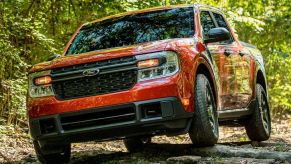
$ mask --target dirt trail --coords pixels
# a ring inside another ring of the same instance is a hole
[[[291,163],[291,119],[288,120],[273,120],[272,136],[268,141],[259,143],[257,142],[250,142],[248,140],[243,127],[221,127],[219,144],[214,147],[208,148],[194,148],[191,144],[190,138],[186,135],[183,135],[175,137],[158,136],[153,138],[153,143],[146,146],[142,152],[132,154],[128,153],[123,145],[122,141],[104,142],[99,143],[92,142],[72,144],[72,152],[71,163],[145,163],[229,163]],[[0,163],[38,163],[28,134],[15,130],[15,128],[2,127],[0,140]]]

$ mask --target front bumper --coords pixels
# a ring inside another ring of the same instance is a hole
[[[71,112],[46,116],[29,120],[30,128],[32,137],[43,145],[61,144],[96,140],[100,141],[105,140],[110,140],[142,135],[149,135],[147,136],[163,134],[170,135],[175,135],[187,132],[190,125],[192,116],[194,114],[185,111],[179,99],[175,97],[168,97],[165,98],[134,102],[126,104],[100,108],[95,108]]]
[[[36,118],[51,115],[84,110],[94,108],[100,108],[108,106],[113,106],[122,104],[126,104],[132,102],[142,101],[161,98],[168,97],[176,97],[180,100],[186,99],[190,100],[190,104],[183,106],[186,112],[193,112],[192,94],[192,90],[189,84],[184,84],[188,80],[183,80],[182,73],[178,73],[170,77],[162,78],[153,80],[149,80],[144,82],[138,82],[134,87],[129,90],[101,95],[91,96],[81,98],[77,98],[68,100],[59,100],[54,96],[35,98],[28,97],[27,105],[29,118]]]

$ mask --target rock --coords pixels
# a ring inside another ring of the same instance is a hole
[[[215,163],[224,164],[230,164],[228,163],[237,164],[272,164],[276,162],[276,160],[274,159],[262,159],[246,158],[237,157],[233,157],[231,158],[220,158],[215,160]]]
[[[222,145],[216,145],[212,147],[198,148],[192,148],[192,154],[198,155],[201,156],[209,156],[228,157],[240,157],[247,158],[266,159],[273,159],[283,161],[291,162],[291,153],[289,152],[284,152],[272,151],[256,149],[248,148],[244,148],[234,147]]]
[[[201,159],[201,157],[199,156],[180,156],[176,157],[171,157],[167,159],[167,162],[174,163],[192,163],[190,164],[194,163],[198,163]]]
[[[268,142],[262,141],[263,142],[251,141],[245,141],[241,142],[224,142],[219,144],[221,145],[236,146],[243,146],[245,145],[255,147],[268,147],[280,145],[285,145],[287,147],[291,147],[291,144],[289,144],[285,142],[270,142],[266,141]]]
[[[27,155],[25,158],[21,159],[27,163],[37,162],[35,161],[37,161],[37,157],[32,155],[33,154],[31,154]]]
[[[187,144],[157,144],[153,143],[147,147],[157,151],[162,151],[167,150],[168,153],[180,155],[189,154],[204,157],[217,157],[221,158],[236,157],[248,158],[265,159],[274,159],[277,161],[286,161],[290,163],[291,163],[291,154],[290,152],[286,152],[274,151],[263,149],[258,149],[251,147],[252,148],[244,147],[237,147],[232,146],[220,145],[218,144],[212,147],[193,147],[193,145]]]
[[[251,141],[251,145],[254,147],[259,147],[260,145],[261,144],[257,141]]]
[[[240,148],[252,148],[254,147],[250,144],[246,144],[248,145],[242,145],[238,147]]]

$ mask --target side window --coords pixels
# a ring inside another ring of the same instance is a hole
[[[227,29],[228,31],[229,29],[222,15],[221,14],[213,13],[213,15],[218,25],[218,27],[223,27]]]
[[[200,14],[201,23],[203,31],[203,35],[205,39],[208,39],[208,31],[213,28],[215,28],[215,25],[211,17],[209,12],[207,11],[201,11]]]

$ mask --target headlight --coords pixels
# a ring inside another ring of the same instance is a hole
[[[138,55],[137,58],[139,62],[138,63],[138,69],[139,67],[138,76],[138,81],[141,81],[153,79],[170,76],[173,75],[178,72],[179,68],[179,62],[178,57],[176,53],[171,51],[162,51],[164,52],[160,52],[142,55]]]
[[[51,81],[50,71],[42,71],[44,72],[39,72],[33,73],[29,75],[29,96],[34,98],[38,97],[53,96],[54,94],[51,83],[52,79]]]

